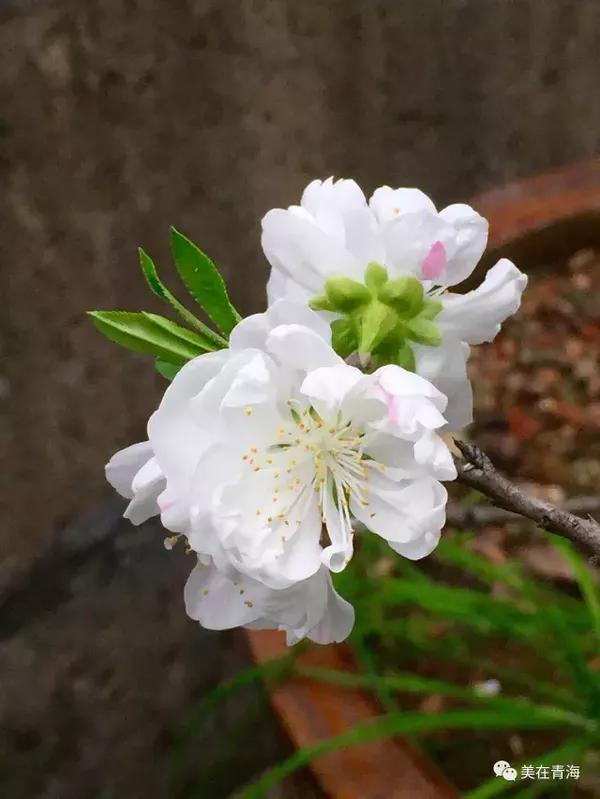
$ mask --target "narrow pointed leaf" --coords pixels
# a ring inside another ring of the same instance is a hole
[[[160,280],[156,267],[152,259],[143,249],[138,248],[141,269],[152,292],[161,299],[169,304],[180,316],[186,323],[196,330],[198,334],[206,341],[209,349],[216,349],[227,346],[227,341],[197,318],[182,304]]]
[[[111,340],[134,351],[152,354],[171,363],[182,364],[208,350],[204,341],[194,333],[158,315],[144,312],[108,311],[93,311],[89,313],[96,327]]]
[[[169,362],[163,359],[157,358],[155,362],[155,367],[159,374],[168,380],[172,381],[181,368],[181,364],[177,364]]]
[[[171,228],[171,243],[173,255],[178,272],[191,295],[220,329],[224,334],[229,334],[235,325],[239,322],[241,317],[230,302],[224,281],[217,268],[210,258],[206,255],[189,239],[174,228]]]

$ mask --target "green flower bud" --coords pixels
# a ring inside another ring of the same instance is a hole
[[[442,336],[439,327],[432,322],[421,317],[417,317],[406,322],[407,337],[420,344],[431,346],[438,346],[442,340]]]
[[[326,281],[325,288],[327,298],[334,310],[341,312],[351,312],[371,301],[371,295],[365,285],[346,277],[334,277]]]
[[[331,323],[332,337],[332,345],[335,352],[343,358],[346,358],[354,352],[358,346],[358,340],[356,326],[353,320],[346,318],[336,320]]]
[[[365,283],[371,291],[376,292],[387,282],[388,278],[387,270],[380,264],[376,262],[370,262],[367,267],[365,273]]]
[[[438,300],[426,299],[424,307],[419,314],[419,318],[430,320],[433,320],[441,311],[444,305]]]
[[[333,311],[334,309],[331,303],[328,298],[324,295],[317,295],[310,300],[308,304],[310,308],[316,311]]]
[[[415,316],[422,310],[424,303],[424,293],[422,284],[418,279],[408,276],[403,276],[390,281],[383,286],[379,292],[379,299],[394,309],[399,314],[408,318]]]

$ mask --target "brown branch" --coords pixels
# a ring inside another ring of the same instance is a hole
[[[446,510],[446,521],[448,525],[459,527],[471,526],[482,527],[499,524],[506,522],[522,520],[519,514],[493,505],[479,504],[466,507],[459,501],[453,501],[448,503]],[[560,510],[565,510],[577,515],[596,514],[600,511],[600,496],[583,496],[566,499],[557,506]]]
[[[600,558],[600,524],[590,517],[585,519],[542,500],[527,495],[521,489],[498,472],[486,454],[477,445],[455,440],[456,445],[464,458],[455,457],[455,462],[458,473],[458,481],[479,491],[491,500],[499,508],[519,515],[531,520],[544,529],[568,539],[589,555]]]

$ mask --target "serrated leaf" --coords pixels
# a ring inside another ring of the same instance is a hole
[[[93,311],[89,313],[96,327],[111,340],[133,351],[149,353],[171,363],[182,364],[208,350],[203,340],[194,333],[158,315],[144,312],[110,311]]]
[[[172,363],[159,358],[157,358],[155,362],[155,367],[159,374],[168,380],[172,381],[181,368],[181,364]]]
[[[154,263],[152,259],[142,248],[138,248],[140,264],[143,274],[152,292],[161,299],[166,302],[180,315],[183,320],[197,331],[199,336],[205,340],[208,349],[214,350],[226,346],[228,342],[209,328],[192,314],[171,292],[161,281]]]
[[[241,318],[229,300],[224,280],[212,260],[205,254],[189,239],[174,228],[171,228],[171,243],[173,255],[178,272],[191,295],[206,312],[223,333],[229,334]]]

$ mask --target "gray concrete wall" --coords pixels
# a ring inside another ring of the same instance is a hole
[[[90,0],[83,2],[38,2],[0,16],[0,261],[3,307],[0,317],[0,445],[8,467],[1,482],[0,580],[57,528],[103,494],[102,464],[114,449],[143,435],[144,420],[156,402],[161,384],[145,359],[119,351],[97,335],[82,313],[88,308],[154,308],[137,271],[135,247],[142,243],[167,271],[167,229],[171,222],[190,234],[218,261],[231,282],[233,296],[243,311],[261,309],[266,268],[259,247],[259,219],[268,208],[293,202],[309,178],[332,174],[356,177],[368,190],[383,182],[422,186],[442,203],[514,177],[585,157],[599,149],[600,4],[595,0],[353,0]]]

